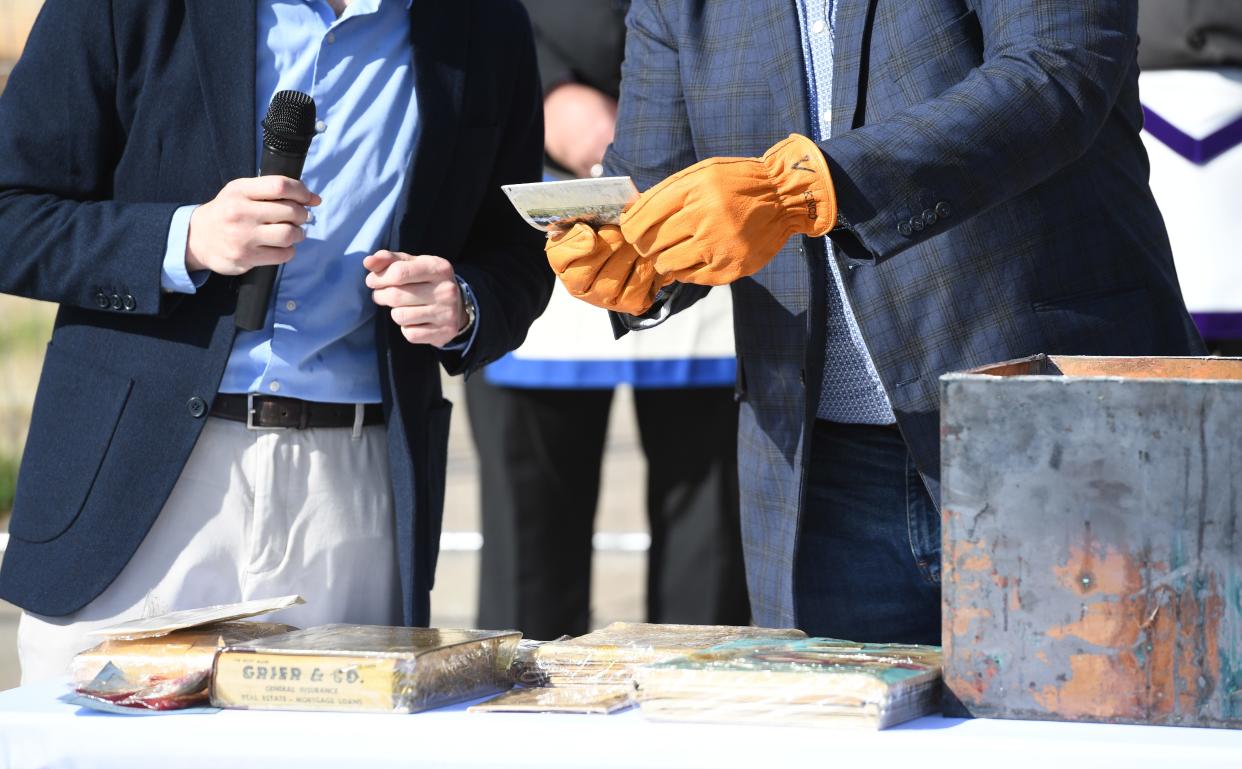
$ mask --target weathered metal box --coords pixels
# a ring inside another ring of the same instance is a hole
[[[943,626],[944,676],[950,703],[974,716],[1242,728],[1242,359],[1036,357],[942,377]]]

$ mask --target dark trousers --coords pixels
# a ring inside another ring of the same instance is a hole
[[[812,635],[871,642],[940,644],[940,518],[899,432],[890,428],[816,422],[806,502],[800,529],[794,586],[799,627]]]
[[[467,401],[472,430],[481,465],[482,556],[478,623],[481,628],[517,628],[536,640],[589,631],[592,539],[612,390],[549,390],[497,387],[476,376],[467,383]],[[649,621],[700,624],[747,624],[750,616],[743,569],[738,518],[736,451],[737,411],[730,388],[635,390],[641,445],[647,460],[646,500],[652,543],[648,558],[647,611]]]

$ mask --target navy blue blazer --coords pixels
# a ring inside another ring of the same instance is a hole
[[[833,236],[846,290],[908,445],[935,500],[939,498],[939,375],[1036,353],[1117,355],[1202,353],[1202,344],[1182,302],[1164,224],[1149,189],[1137,88],[1136,5],[1132,0],[837,0],[833,94],[833,137],[822,144],[850,230]],[[632,175],[641,189],[700,159],[715,156],[756,156],[792,132],[811,135],[806,76],[794,0],[635,0],[631,11],[616,139],[606,161],[610,173]],[[797,625],[793,567],[824,354],[826,265],[802,239],[793,239],[762,272],[732,284],[741,399],[739,459],[744,541],[752,605],[760,625]],[[674,312],[700,297],[706,289],[683,285],[671,301]]]
[[[108,586],[133,554],[171,492],[204,424],[204,412],[216,392],[234,337],[235,280],[215,275],[193,297],[161,294],[161,264],[171,217],[178,206],[209,201],[229,179],[254,175],[256,8],[251,0],[48,0],[0,101],[0,291],[60,304],[38,391],[0,579],[0,596],[35,613],[63,616],[84,606]],[[441,524],[450,407],[440,394],[439,365],[454,374],[475,369],[517,346],[548,300],[552,279],[538,236],[509,206],[499,185],[541,178],[542,102],[528,21],[517,0],[421,0],[412,4],[412,33],[421,130],[410,168],[405,213],[394,226],[397,249],[447,257],[476,294],[482,323],[468,356],[407,343],[385,313],[378,313],[375,328],[387,425],[405,622],[426,624]]]

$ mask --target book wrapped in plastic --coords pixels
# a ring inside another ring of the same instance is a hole
[[[806,638],[805,633],[795,629],[776,629],[739,626],[680,625],[615,622],[601,629],[579,637],[524,646],[515,666],[514,677],[526,686],[615,685],[631,685],[636,667],[674,658],[726,642],[745,639],[770,640]]]
[[[785,641],[739,640],[635,670],[636,698],[643,716],[658,720],[836,727],[843,726],[883,729],[939,710],[941,691],[941,655],[939,647],[855,643],[833,639],[811,638]]]
[[[497,693],[510,688],[509,670],[521,634],[515,631],[485,631],[350,625],[327,625],[227,647],[218,654],[212,678],[211,702],[218,707],[254,709],[413,713]]]

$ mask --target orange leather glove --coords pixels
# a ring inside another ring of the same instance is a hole
[[[655,258],[655,271],[676,281],[706,285],[723,285],[757,272],[771,260],[793,233],[821,236],[833,228],[837,218],[836,196],[827,164],[821,151],[810,138],[795,134],[769,149],[762,158],[708,158],[670,177],[641,195],[621,217],[621,231],[641,256]]]
[[[555,273],[573,296],[601,308],[637,315],[644,313],[650,308],[659,289],[673,280],[655,272],[654,259],[641,256],[625,239],[617,225],[605,225],[596,230],[583,223],[577,223],[570,230],[551,236],[545,245],[545,253]]]

